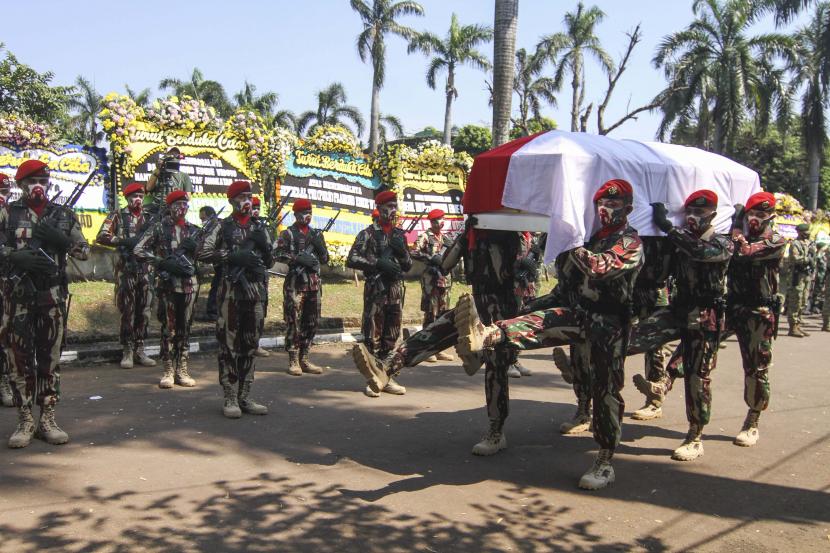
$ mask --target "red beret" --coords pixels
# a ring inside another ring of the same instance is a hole
[[[310,210],[312,209],[312,205],[309,199],[301,198],[295,201],[292,208],[293,212],[298,212]]]
[[[718,203],[718,198],[716,193],[710,190],[704,190],[698,190],[689,195],[684,203],[684,207],[712,207],[716,208]]]
[[[375,201],[377,206],[382,205],[391,201],[397,201],[397,197],[396,193],[390,190],[387,190],[382,192],[375,196]]]
[[[754,194],[748,198],[745,208],[747,210],[754,209],[767,212],[771,212],[775,209],[776,201],[775,196],[771,193],[762,191]]]
[[[440,209],[434,209],[429,212],[427,216],[429,220],[433,220],[437,219],[442,218],[445,216],[445,212]]]
[[[136,192],[144,190],[144,184],[137,182],[132,182],[123,188],[122,192],[124,197],[126,197]]]
[[[246,181],[235,181],[228,187],[227,194],[228,199],[233,199],[238,195],[245,192],[251,192],[251,186],[250,182]]]
[[[48,165],[40,160],[31,159],[26,161],[19,166],[15,176],[16,181],[21,181],[28,177],[38,175],[41,173],[48,176]]]
[[[7,175],[3,173],[0,173],[0,188],[9,188],[11,185],[11,178]]]
[[[379,210],[376,208],[372,210],[371,217],[374,218],[378,218],[379,216]]]
[[[187,199],[187,193],[183,190],[174,190],[167,195],[165,199],[166,204],[169,205],[178,200]]]
[[[622,179],[612,179],[603,184],[594,195],[593,200],[595,202],[602,198],[617,199],[623,199],[631,202],[633,198],[633,189],[630,183]]]
[[[252,198],[252,206],[260,206],[261,204],[260,198],[257,196],[256,196]]]

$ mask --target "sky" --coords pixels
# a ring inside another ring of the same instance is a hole
[[[297,113],[316,108],[316,93],[335,81],[344,84],[350,104],[359,108],[368,122],[372,78],[371,65],[360,61],[354,41],[363,27],[346,0],[264,1],[172,0],[112,1],[0,0],[5,22],[0,41],[22,61],[40,71],[53,71],[56,84],[72,84],[79,74],[89,79],[100,93],[124,92],[125,83],[135,90],[149,87],[159,97],[158,82],[164,77],[188,78],[195,66],[208,78],[221,82],[230,95],[242,89],[246,80],[257,86],[257,92],[276,91],[280,98],[278,109],[289,109]],[[591,0],[607,15],[595,30],[607,52],[618,60],[628,42],[626,34],[641,22],[643,37],[618,85],[605,117],[613,122],[631,108],[647,103],[666,84],[662,73],[650,63],[661,38],[686,26],[692,20],[692,0]],[[429,90],[425,77],[428,59],[421,54],[407,54],[404,39],[388,37],[386,82],[381,94],[381,113],[399,116],[408,135],[430,126],[442,129],[444,113],[443,85]],[[425,17],[404,17],[400,23],[444,37],[454,12],[462,24],[493,24],[492,0],[420,0]],[[517,48],[533,49],[541,36],[563,30],[563,13],[575,10],[576,0],[520,0]],[[463,66],[457,74],[458,97],[453,110],[453,123],[490,125],[491,117],[484,72]],[[659,123],[659,113],[644,114],[615,131],[612,137],[652,140]],[[586,102],[600,103],[608,83],[593,61],[588,61]],[[559,95],[558,107],[546,107],[542,112],[567,130],[570,123],[570,89],[566,86]],[[776,31],[770,17],[754,26],[757,32]],[[39,25],[15,25],[14,21],[31,21],[34,14]],[[492,43],[480,47],[492,59]],[[589,131],[596,132],[596,118],[592,116]]]

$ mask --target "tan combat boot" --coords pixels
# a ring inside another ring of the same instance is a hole
[[[175,373],[174,381],[178,385],[184,387],[193,387],[196,385],[196,381],[189,375],[188,360],[189,355],[187,353],[183,353],[180,357]]]
[[[253,355],[257,357],[268,357],[270,356],[270,352],[269,352],[260,346],[258,346],[254,352]]]
[[[242,412],[238,403],[238,396],[236,387],[232,385],[227,385],[223,387],[224,399],[223,410],[222,408],[223,414],[226,418],[237,419],[242,416]]]
[[[299,363],[302,371],[309,374],[322,374],[323,372],[322,368],[313,364],[309,360],[309,353],[307,349],[300,351],[299,359]]]
[[[482,440],[473,446],[472,451],[472,455],[483,456],[490,456],[495,454],[507,447],[506,437],[498,421],[491,421],[489,430]]]
[[[679,461],[692,461],[704,455],[704,450],[701,438],[702,432],[702,428],[694,423],[690,425],[686,438],[681,446],[674,450],[671,459]]]
[[[790,322],[788,336],[793,337],[802,338],[807,335],[801,330],[799,323],[794,322]]]
[[[35,432],[36,427],[32,413],[31,408],[27,406],[18,408],[18,423],[15,430],[8,440],[8,448],[22,448],[28,446]]]
[[[822,332],[830,332],[830,318],[825,318],[824,317],[823,322],[821,329]]]
[[[255,415],[268,415],[268,408],[249,397],[252,382],[247,381],[239,384],[239,389],[238,404],[240,409],[244,413]]]
[[[151,358],[146,354],[143,343],[137,343],[135,349],[135,358],[140,365],[147,367],[153,367],[157,365],[156,361]]]
[[[134,367],[133,358],[133,348],[132,344],[127,344],[123,345],[122,358],[120,362],[120,367],[123,369],[131,369]]]
[[[561,373],[563,379],[567,383],[572,384],[574,381],[574,375],[573,366],[570,358],[561,347],[555,347],[552,354],[555,365]]]
[[[442,351],[442,352],[437,353],[435,356],[438,361],[452,361],[456,358],[450,354]]]
[[[636,420],[651,420],[662,417],[662,402],[665,398],[665,387],[662,382],[654,382],[648,381],[642,374],[634,374],[633,379],[636,389],[646,396],[646,401],[643,407],[632,413],[632,418]]]
[[[615,473],[610,461],[614,452],[607,449],[601,449],[598,453],[593,465],[581,478],[578,485],[580,489],[593,490],[598,490],[606,487],[615,481]]]
[[[159,388],[165,389],[169,389],[173,387],[174,383],[174,370],[173,363],[172,359],[163,359],[164,372],[162,377],[159,382]]]
[[[367,381],[367,387],[365,392],[368,397],[379,397],[380,393],[386,386],[389,382],[390,378],[382,365],[363,343],[358,343],[353,346],[352,351],[353,360],[357,368]]]
[[[61,445],[69,442],[69,435],[58,426],[55,420],[55,411],[54,406],[45,406],[41,408],[41,415],[35,436],[52,445]]]
[[[10,384],[10,376],[7,374],[3,374],[5,375],[0,376],[0,404],[5,407],[14,407],[13,399],[13,395],[12,390]]]
[[[736,437],[733,443],[736,445],[743,447],[750,447],[755,445],[759,438],[758,421],[760,414],[760,412],[749,409],[741,430]]]
[[[394,379],[390,377],[388,382],[382,391],[394,395],[405,395],[406,391],[405,387],[397,383]]]
[[[303,371],[299,363],[298,351],[294,350],[288,350],[289,360],[289,366],[286,372],[290,375],[295,376],[301,376]]]
[[[522,377],[532,376],[533,375],[532,370],[526,367],[517,360],[517,362],[513,365],[518,371]]]
[[[574,415],[571,420],[561,423],[559,430],[562,435],[573,435],[588,431],[591,425],[590,405],[586,402],[580,402]]]
[[[438,359],[436,355],[433,355],[424,360],[424,362],[431,363],[435,363],[439,360]]]

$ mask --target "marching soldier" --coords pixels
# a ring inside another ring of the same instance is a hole
[[[403,230],[395,226],[397,215],[397,195],[391,191],[382,191],[375,199],[379,214],[378,221],[358,233],[347,257],[346,267],[363,271],[366,278],[364,288],[364,311],[362,325],[362,332],[368,352],[379,360],[385,360],[395,348],[401,330],[402,310],[405,288],[402,278],[404,273],[411,269],[412,263]],[[405,389],[391,378],[382,390],[399,396],[405,394]],[[379,393],[367,386],[365,393],[371,397],[378,397]]]
[[[767,192],[758,192],[748,199],[745,208],[736,205],[736,215],[732,233],[735,250],[728,273],[728,309],[729,327],[735,331],[740,347],[745,376],[744,385],[744,398],[748,408],[748,413],[741,429],[734,441],[736,445],[748,447],[756,444],[759,437],[758,419],[769,403],[770,391],[768,372],[772,364],[772,352],[780,311],[780,299],[778,293],[778,272],[787,242],[771,228],[775,214],[775,196]]]
[[[828,266],[827,265],[827,244],[816,242],[815,269],[815,273],[811,295],[810,308],[810,313],[815,314],[820,314],[822,310],[825,284]]]
[[[263,316],[260,323],[259,333],[260,337],[264,334],[264,327],[267,316],[268,308],[269,286],[270,274],[266,271],[264,275],[264,294],[262,300],[262,306]],[[252,217],[258,219],[260,218],[261,200],[255,196],[252,199]],[[266,350],[258,345],[254,355],[260,357],[269,357],[270,353]],[[267,222],[266,225],[267,230]]]
[[[190,331],[199,288],[194,259],[199,231],[198,227],[184,220],[188,210],[188,196],[182,189],[170,193],[165,197],[166,208],[155,223],[141,237],[135,247],[134,252],[137,259],[155,266],[157,307],[157,316],[161,326],[160,352],[164,371],[159,383],[159,388],[170,389],[175,384],[185,387],[195,387],[195,381],[189,373],[188,367]]]
[[[520,248],[517,256],[514,274],[516,302],[520,311],[536,299],[539,262],[542,254],[539,241],[529,232],[519,232]],[[522,365],[518,357],[515,362],[508,368],[507,375],[512,378],[519,378],[523,376],[532,376],[532,371]]]
[[[240,418],[242,414],[267,415],[268,409],[249,396],[255,373],[255,353],[259,345],[265,288],[265,275],[267,268],[273,265],[272,241],[264,221],[252,217],[251,183],[245,181],[235,181],[228,188],[227,197],[234,211],[207,234],[198,254],[199,261],[222,263],[224,277],[218,294],[219,312],[216,333],[220,348],[218,356],[219,381],[224,393],[223,415],[228,418]]]
[[[22,191],[22,198],[4,206],[0,212],[0,260],[5,266],[3,318],[0,327],[0,342],[8,349],[13,397],[18,410],[18,424],[8,443],[11,448],[26,447],[34,435],[53,445],[65,444],[70,438],[55,422],[55,409],[60,393],[60,359],[66,331],[68,288],[66,269],[66,255],[82,260],[88,257],[89,247],[82,235],[79,222],[71,209],[49,202],[47,194],[50,185],[48,165],[38,160],[27,160],[19,166],[15,178]],[[40,405],[40,417],[36,423],[33,413],[34,404]]]
[[[14,407],[14,402],[10,382],[9,361],[7,355],[6,347],[0,343],[0,404],[5,407]],[[0,210],[6,205],[11,187],[11,178],[0,172]],[[2,313],[3,305],[3,295],[0,293],[0,313]]]
[[[286,323],[285,346],[289,356],[288,374],[299,377],[304,372],[311,374],[322,374],[322,369],[309,361],[309,350],[316,332],[321,311],[322,285],[320,274],[320,265],[328,263],[329,257],[323,233],[318,229],[311,228],[312,206],[308,199],[298,199],[292,204],[295,222],[280,233],[276,248],[277,260],[287,264],[289,269],[284,281],[284,295],[283,312]]]
[[[527,315],[485,326],[479,318],[475,305],[469,296],[463,296],[456,307],[455,324],[459,332],[457,350],[466,363],[471,356],[484,355],[486,363],[504,364],[507,359],[506,351],[547,347],[551,341],[556,345],[582,337],[589,345],[589,355],[593,372],[591,382],[594,437],[600,447],[596,461],[580,480],[579,487],[592,490],[605,487],[614,481],[615,475],[610,462],[615,449],[619,444],[624,403],[621,392],[624,381],[623,367],[631,321],[632,297],[635,279],[642,263],[642,245],[636,231],[628,225],[627,218],[632,209],[633,193],[631,185],[624,180],[616,179],[605,183],[594,195],[594,202],[601,227],[584,246],[570,251],[569,260],[582,274],[579,303],[580,309],[559,307],[533,312]]]
[[[673,453],[672,458],[679,461],[691,461],[703,455],[702,429],[709,422],[711,411],[711,372],[715,369],[718,350],[725,324],[725,307],[726,275],[734,248],[730,239],[717,233],[712,225],[716,212],[718,196],[710,190],[700,190],[691,194],[685,201],[685,227],[676,229],[668,219],[666,207],[660,203],[653,204],[653,215],[656,226],[665,233],[675,249],[674,271],[677,293],[672,308],[680,326],[680,348],[683,360],[686,407],[689,429],[685,440]]]
[[[439,209],[434,209],[428,213],[427,217],[430,223],[430,229],[420,234],[411,255],[413,259],[423,262],[426,267],[421,276],[421,309],[424,313],[423,328],[425,328],[448,310],[451,287],[451,273],[445,273],[441,267],[443,252],[450,247],[452,242],[449,236],[442,232],[445,213]],[[430,362],[452,360],[453,357],[443,352],[439,352],[426,360]]]
[[[122,190],[127,202],[127,207],[110,213],[102,224],[97,236],[97,242],[103,245],[117,248],[118,260],[115,266],[116,296],[116,304],[121,316],[120,321],[120,342],[124,350],[120,366],[125,369],[133,368],[135,358],[141,365],[151,367],[157,363],[147,356],[144,349],[144,343],[147,335],[152,299],[152,274],[149,263],[138,261],[133,251],[148,223],[147,213],[142,209],[144,196],[143,185],[134,181]]]
[[[801,328],[802,316],[808,291],[811,268],[814,259],[812,242],[809,237],[809,224],[801,223],[796,228],[798,234],[797,239],[791,241],[789,249],[789,262],[791,274],[786,299],[786,307],[789,326],[788,336],[801,338],[810,335]]]

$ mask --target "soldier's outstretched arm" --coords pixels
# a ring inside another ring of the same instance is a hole
[[[593,253],[582,247],[572,250],[570,255],[572,260],[579,270],[591,279],[598,280],[613,279],[640,266],[643,256],[642,242],[636,234],[632,235],[623,234],[613,246],[605,251]]]
[[[221,263],[226,260],[228,253],[223,243],[222,234],[222,224],[217,224],[212,228],[210,232],[206,234],[200,246],[196,252],[196,260],[207,263]]]
[[[735,243],[735,258],[746,258],[756,260],[764,260],[779,259],[783,257],[786,246],[786,240],[781,236],[775,233],[768,239],[750,243],[743,239],[735,239],[733,234],[733,240]]]
[[[366,229],[358,233],[347,257],[346,264],[347,268],[355,269],[364,271],[374,269],[376,261],[368,251],[368,243],[369,239]]]
[[[161,222],[157,222],[145,232],[142,235],[135,247],[133,252],[136,258],[141,261],[147,261],[151,262],[156,261],[155,250],[158,244],[161,228]]]
[[[120,218],[118,212],[112,212],[107,215],[101,226],[96,237],[96,242],[101,245],[113,247],[117,245],[119,236],[119,222]]]

